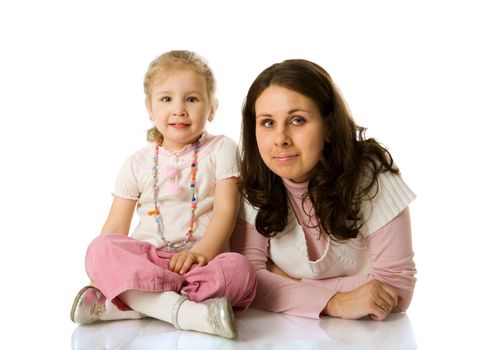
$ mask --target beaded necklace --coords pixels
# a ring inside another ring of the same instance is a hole
[[[191,201],[191,216],[188,227],[189,227],[188,231],[186,234],[185,239],[177,242],[171,242],[165,239],[163,232],[161,215],[158,206],[158,195],[159,191],[158,182],[158,165],[159,145],[155,144],[152,170],[153,182],[153,199],[154,209],[147,212],[148,215],[155,216],[155,220],[158,235],[162,238],[164,245],[161,249],[165,251],[174,252],[177,250],[183,250],[191,248],[188,243],[192,237],[195,221],[195,210],[197,206],[196,191],[196,178],[198,159],[199,141],[192,144],[193,148],[193,157],[191,165],[191,179],[190,183]]]

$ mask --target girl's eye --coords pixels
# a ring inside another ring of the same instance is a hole
[[[160,100],[162,101],[160,102],[169,102],[171,101],[171,97],[167,96],[163,96]]]
[[[302,117],[296,117],[291,120],[291,124],[295,125],[296,126],[303,125],[305,123],[305,119]]]
[[[189,102],[198,102],[198,101],[197,97],[193,96],[191,96],[186,99],[188,103]]]

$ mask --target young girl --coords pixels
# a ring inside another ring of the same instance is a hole
[[[288,60],[269,67],[258,76],[249,89],[243,108],[243,124],[242,128],[243,156],[241,172],[245,203],[232,238],[232,250],[244,253],[251,261],[257,271],[258,287],[254,305],[259,308],[301,316],[315,318],[326,315],[352,319],[368,316],[380,321],[393,311],[405,310],[410,303],[415,283],[409,211],[408,204],[414,199],[414,195],[401,178],[388,151],[373,139],[364,139],[364,129],[354,123],[340,94],[326,71],[316,64],[305,60]]]
[[[246,309],[254,297],[256,285],[254,272],[247,258],[235,253],[225,253],[235,223],[239,205],[237,147],[232,140],[223,136],[212,136],[205,131],[206,120],[212,120],[218,104],[214,96],[215,84],[212,72],[204,60],[194,53],[186,51],[170,51],[155,59],[149,66],[144,81],[147,109],[154,127],[146,133],[150,144],[127,159],[117,178],[112,206],[101,235],[90,244],[86,258],[86,270],[95,287],[84,287],[74,301],[71,317],[74,322],[84,324],[96,321],[149,316],[171,323],[177,328],[200,331],[230,338],[236,337],[232,305],[237,311]],[[130,238],[128,234],[133,213],[136,207],[140,221]]]

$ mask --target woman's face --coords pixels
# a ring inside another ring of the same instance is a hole
[[[313,169],[320,160],[326,138],[326,125],[316,104],[308,97],[290,89],[273,85],[264,90],[255,102],[256,118],[256,138],[260,155],[268,168],[280,177],[290,179],[296,182],[304,182],[310,179]]]

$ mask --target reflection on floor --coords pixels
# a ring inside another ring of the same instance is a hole
[[[237,316],[238,339],[230,340],[197,332],[176,330],[172,325],[153,319],[115,321],[77,327],[72,334],[72,350],[109,350],[122,349],[126,350],[169,349],[188,349],[192,350],[223,349],[332,349],[340,350],[347,349],[379,350],[386,349],[396,350],[417,348],[410,321],[406,314],[392,314],[386,321],[380,322],[367,319],[354,321],[329,318],[314,320],[250,309],[246,313]]]

